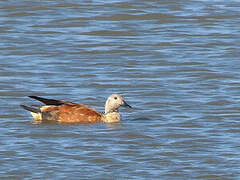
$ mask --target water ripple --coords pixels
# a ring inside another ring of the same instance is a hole
[[[9,179],[90,179],[180,179],[238,179],[239,175],[239,104],[239,45],[237,40],[239,36],[239,10],[237,1],[168,1],[159,2],[154,0],[141,2],[119,0],[109,1],[63,2],[54,1],[34,2],[23,1],[19,2],[4,1],[0,2],[0,40],[0,80],[1,84],[0,95],[0,128],[1,132],[0,143],[0,179]],[[19,108],[19,104],[30,104],[35,103],[25,96],[32,95],[40,95],[87,104],[103,112],[106,98],[110,93],[121,93],[134,108],[130,111],[122,108],[123,121],[119,124],[63,125],[49,123],[43,124],[34,124],[29,114]]]

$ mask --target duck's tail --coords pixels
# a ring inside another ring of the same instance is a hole
[[[42,118],[41,114],[41,110],[36,108],[31,107],[23,105],[21,105],[19,106],[28,111],[30,111],[31,115],[33,116],[35,120],[41,120]]]

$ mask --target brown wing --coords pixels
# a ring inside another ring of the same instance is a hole
[[[42,119],[45,120],[52,121],[56,121],[60,123],[92,123],[101,122],[102,116],[102,114],[97,111],[96,110],[85,105],[78,104],[74,104],[72,105],[52,106],[43,106],[41,109],[42,115]]]

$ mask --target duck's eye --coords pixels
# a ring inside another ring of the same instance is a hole
[[[115,100],[117,100],[117,97],[114,97]]]

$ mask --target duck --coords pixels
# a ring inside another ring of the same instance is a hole
[[[117,94],[112,94],[107,98],[105,105],[105,113],[100,112],[95,109],[83,104],[79,104],[71,102],[60,100],[50,99],[37,96],[29,96],[27,97],[40,101],[45,105],[35,106],[28,106],[21,104],[20,106],[24,109],[30,112],[33,117],[35,121],[42,122],[56,122],[61,124],[78,123],[96,123],[100,122],[109,123],[116,123],[121,121],[121,116],[119,110],[121,106],[125,107],[132,108],[124,99],[121,95]]]

